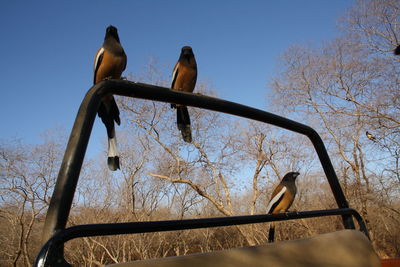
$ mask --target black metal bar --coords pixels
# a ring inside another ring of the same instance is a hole
[[[86,95],[81,105],[74,124],[58,176],[57,181],[47,214],[42,239],[43,243],[47,241],[55,233],[65,228],[79,176],[86,149],[96,114],[100,101],[105,95],[110,94],[181,104],[217,111],[252,119],[267,123],[308,136],[317,152],[335,198],[339,208],[348,208],[348,204],[342,190],[324,145],[318,134],[310,127],[300,123],[278,116],[274,114],[231,102],[211,97],[195,94],[185,93],[171,90],[167,88],[121,80],[108,80],[97,84],[90,89]],[[343,220],[345,227],[354,229],[354,224],[350,215],[343,215]]]
[[[39,253],[34,266],[40,266],[39,263],[43,263],[42,267],[49,261],[53,263],[58,260],[54,256],[55,251],[64,243],[72,239],[76,238],[94,236],[100,236],[157,232],[194,229],[249,224],[277,221],[327,216],[344,215],[354,216],[358,222],[360,230],[369,238],[363,219],[354,209],[348,208],[344,209],[319,210],[298,212],[291,212],[273,215],[269,214],[238,216],[207,218],[179,220],[140,222],[105,224],[93,224],[74,226],[63,230],[54,235],[43,247]]]
[[[42,243],[46,242],[53,234],[60,230],[65,228],[75,191],[84,157],[95,118],[100,101],[104,95],[101,93],[100,84],[91,88],[87,93],[82,102],[75,120],[60,169],[47,213],[42,236]]]

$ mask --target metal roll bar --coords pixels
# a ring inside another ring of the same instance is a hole
[[[271,113],[228,101],[212,97],[196,94],[174,91],[168,88],[122,80],[106,80],[95,85],[88,91],[81,104],[69,139],[47,214],[42,236],[42,244],[46,244],[49,239],[65,229],[81,168],[93,125],[101,99],[105,96],[110,94],[185,105],[221,112],[263,122],[305,135],[310,139],[316,151],[339,209],[344,211],[334,215],[341,215],[345,229],[356,229],[352,217],[354,213],[347,211],[349,207],[323,142],[317,132],[309,126],[300,123]],[[252,215],[256,216],[265,216],[270,221],[274,220],[272,215]],[[62,246],[60,246],[58,255],[62,255]],[[132,224],[135,228],[139,224]]]

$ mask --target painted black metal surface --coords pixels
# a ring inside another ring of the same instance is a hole
[[[106,95],[111,94],[157,101],[180,104],[222,112],[255,120],[273,125],[305,135],[310,139],[317,153],[327,178],[336,201],[339,208],[344,209],[349,207],[340,185],[325,147],[320,137],[316,131],[308,126],[271,113],[216,98],[195,94],[185,93],[171,90],[167,88],[121,80],[108,80],[97,84],[88,91],[80,107],[69,139],[47,214],[42,237],[42,244],[46,243],[51,237],[57,235],[58,232],[65,229],[81,168],[98,107],[102,98]],[[350,229],[355,228],[351,215],[343,212],[342,217],[345,228]],[[60,255],[62,255],[62,247],[60,249]]]

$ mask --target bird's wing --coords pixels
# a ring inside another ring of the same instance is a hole
[[[282,186],[282,188],[270,201],[268,205],[266,211],[267,209],[266,213],[268,214],[271,210],[272,206],[277,203],[286,191],[287,190],[286,186]]]
[[[175,85],[176,79],[178,75],[179,61],[178,61],[174,67],[172,77],[172,81],[171,88],[173,89]]]
[[[104,49],[102,46],[97,52],[95,57],[94,66],[94,83],[95,85],[97,71],[99,68],[99,67],[101,64],[103,57],[104,53]]]

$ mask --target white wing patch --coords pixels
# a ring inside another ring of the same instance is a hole
[[[96,69],[99,63],[99,59],[104,52],[104,48],[102,46],[97,53],[95,58],[94,67],[94,71],[96,71]]]
[[[271,208],[281,197],[286,191],[286,187],[284,185],[283,187],[275,196],[269,203],[266,210],[268,211],[266,211],[267,215],[269,213]]]
[[[175,66],[173,70],[172,76],[172,80],[171,84],[173,85],[176,77],[174,76],[176,76],[179,64],[179,61]]]

